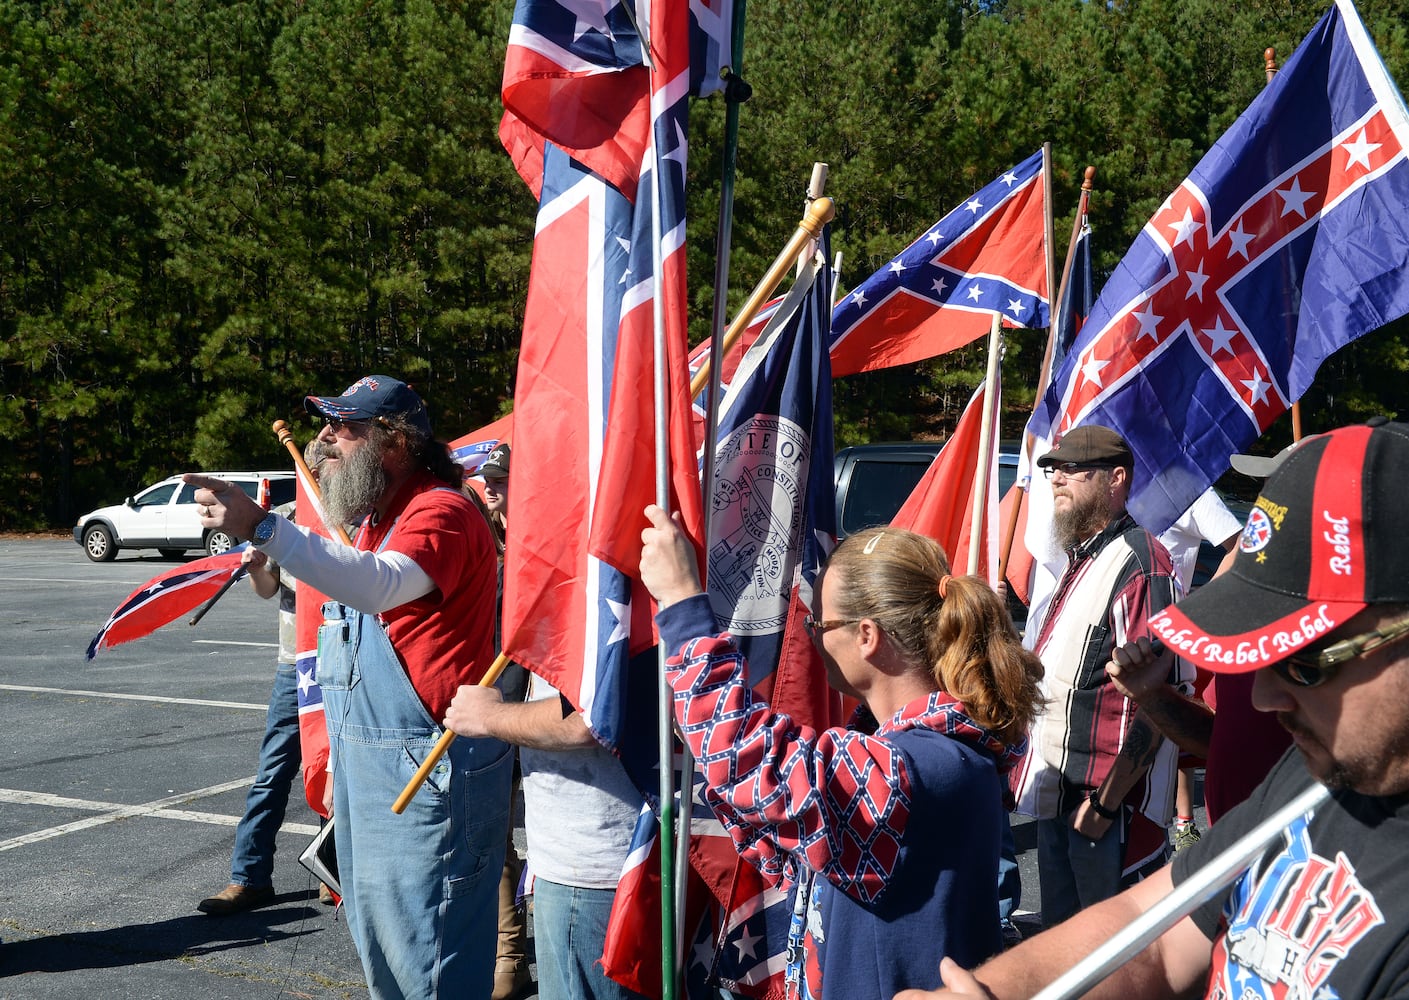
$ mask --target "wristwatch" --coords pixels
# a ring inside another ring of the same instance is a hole
[[[1088,803],[1097,816],[1108,821],[1114,821],[1120,818],[1119,806],[1114,810],[1107,810],[1099,801],[1099,793],[1097,789],[1092,789],[1088,796]]]
[[[256,546],[263,546],[272,539],[279,517],[276,513],[270,512],[256,525],[251,536],[251,542]]]

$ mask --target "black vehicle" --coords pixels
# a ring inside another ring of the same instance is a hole
[[[835,455],[834,474],[839,540],[867,527],[889,523],[919,482],[944,442],[920,441],[862,445],[844,448]],[[998,487],[1001,498],[1017,477],[1018,455],[1015,444],[1005,442],[999,445]]]

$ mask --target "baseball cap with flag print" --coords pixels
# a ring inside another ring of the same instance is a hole
[[[1403,540],[1398,514],[1409,491],[1409,425],[1377,417],[1365,425],[1338,429],[1306,441],[1289,454],[1267,480],[1250,514],[1230,570],[1149,621],[1154,634],[1180,655],[1216,673],[1245,673],[1277,663],[1334,631],[1371,604],[1409,602],[1409,543]]]
[[[383,375],[367,375],[350,385],[340,396],[332,397],[306,396],[304,405],[309,412],[337,421],[363,421],[403,414],[412,425],[422,431],[428,438],[432,436],[431,425],[426,406],[418,394],[405,382]]]

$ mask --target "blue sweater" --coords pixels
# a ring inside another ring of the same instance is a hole
[[[678,654],[669,665],[677,719],[706,777],[706,797],[743,856],[777,884],[794,886],[794,914],[788,959],[790,996],[844,1000],[889,1000],[902,988],[938,988],[940,959],[947,955],[969,968],[1000,950],[997,877],[1003,787],[996,758],[1010,764],[1022,748],[1005,748],[963,713],[962,706],[940,692],[912,702],[870,734],[854,729],[813,730],[772,712],[746,687],[743,661],[727,636],[720,637],[706,598],[698,597],[672,606],[657,617],[663,641]]]

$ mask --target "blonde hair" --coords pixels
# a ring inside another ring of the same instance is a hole
[[[839,545],[826,565],[825,575],[835,575],[832,587],[837,613],[844,618],[873,619],[905,658],[930,673],[937,687],[962,703],[969,715],[1007,745],[1022,741],[1044,702],[1038,687],[1043,668],[1036,656],[1023,647],[1003,602],[988,584],[976,576],[951,576],[947,557],[938,542],[907,530],[885,527],[851,536]]]

